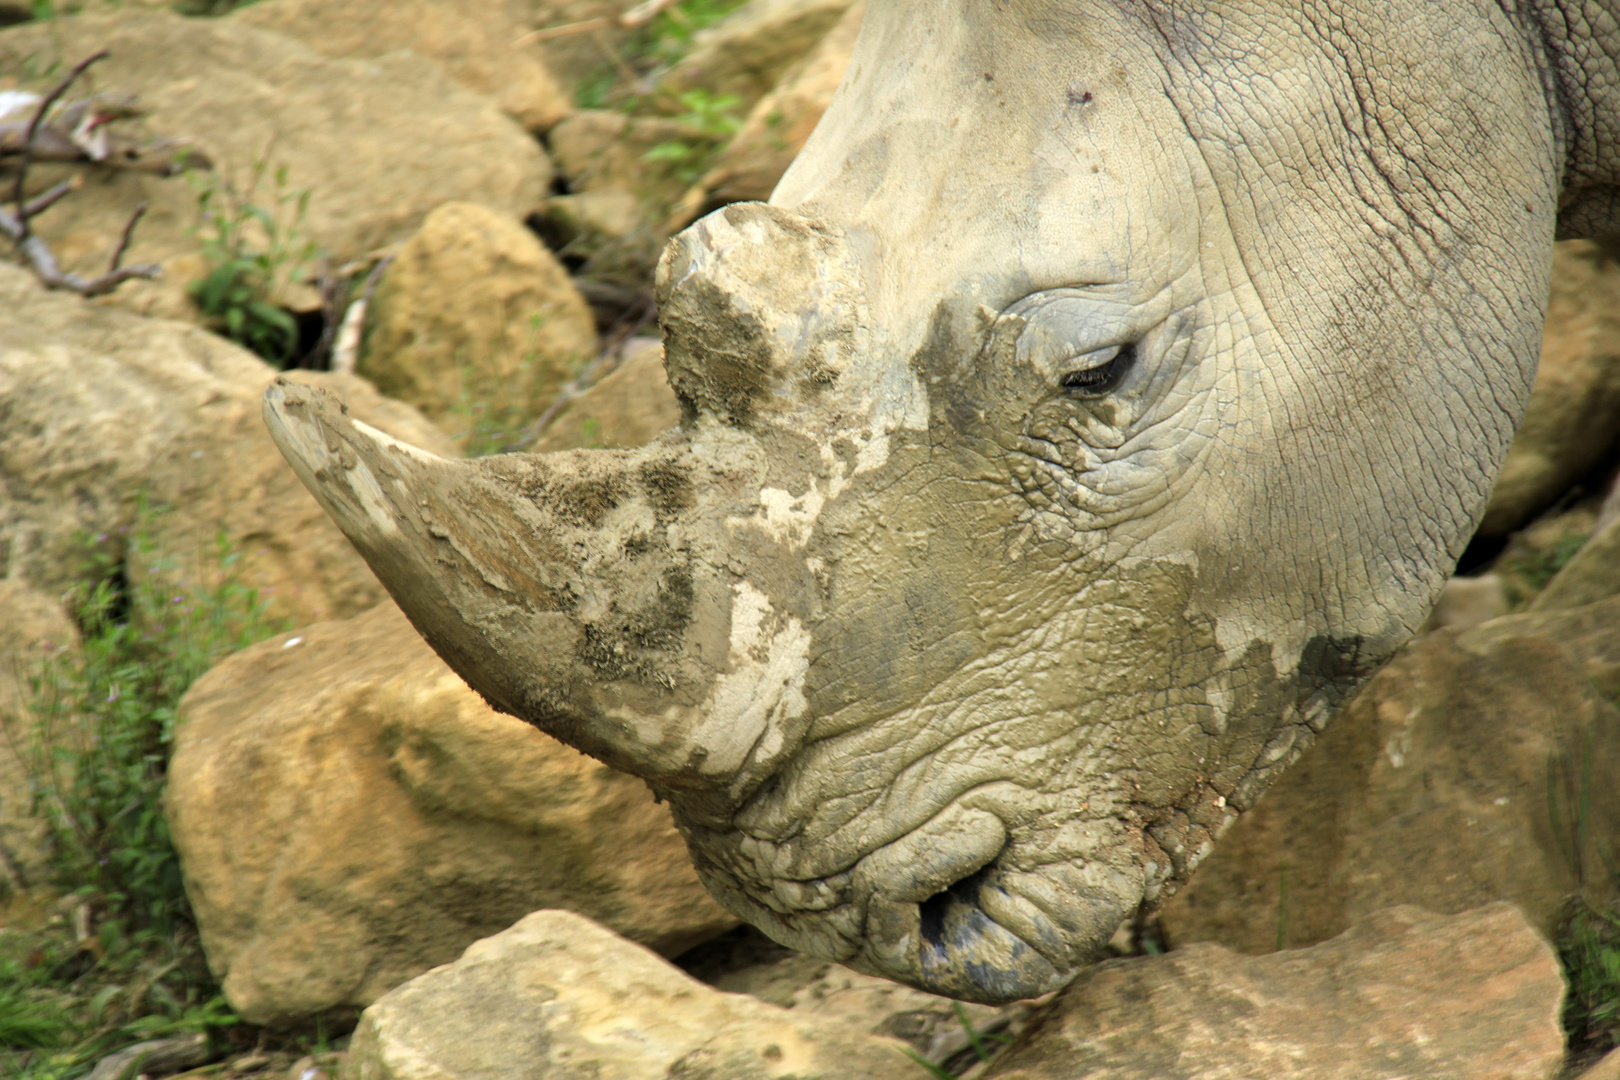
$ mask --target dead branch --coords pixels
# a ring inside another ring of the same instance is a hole
[[[24,199],[26,175],[31,161],[34,145],[40,126],[51,107],[72,84],[93,64],[109,55],[108,50],[102,49],[85,58],[75,65],[63,79],[42,98],[27,125],[21,149],[21,160],[15,181],[13,202],[17,209],[17,221],[20,232],[19,240],[25,240],[29,235],[27,206]]]
[[[355,371],[367,313],[372,298],[383,274],[395,258],[390,254],[381,259],[373,266],[364,283],[360,296],[350,304],[344,315],[332,348],[330,371],[351,373]]]
[[[138,204],[122,232],[106,273],[90,279],[64,271],[48,245],[31,230],[31,219],[53,205],[83,183],[78,177],[57,184],[32,199],[25,198],[27,176],[47,114],[73,83],[93,64],[109,54],[104,48],[81,61],[41,99],[24,129],[17,152],[16,176],[13,188],[12,211],[0,210],[0,229],[16,243],[37,276],[49,288],[64,288],[89,298],[108,293],[128,279],[156,277],[160,271],[156,265],[121,266],[136,225],[147,209],[147,203]],[[130,113],[127,99],[99,114],[91,108],[92,98],[60,111],[55,120],[72,124],[66,139],[78,148],[81,160],[97,160],[93,155],[111,153],[104,129],[105,124]],[[4,151],[4,132],[0,130],[0,151]],[[45,128],[55,134],[61,134],[56,128]]]

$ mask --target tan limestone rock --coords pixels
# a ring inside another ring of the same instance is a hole
[[[639,780],[620,774],[489,708],[426,645],[391,602],[355,619],[309,626],[235,654],[199,679],[183,701],[168,796],[172,827],[205,949],[231,1005],[254,1023],[289,1024],[314,1016],[351,1013],[540,906],[575,909],[654,949],[673,955],[737,923],[702,890],[668,814]]]
[[[128,543],[142,495],[155,510],[144,524],[176,583],[217,573],[216,534],[240,552],[239,577],[269,594],[271,616],[307,621],[365,611],[386,596],[367,567],[286,465],[261,422],[261,396],[277,373],[256,357],[192,325],[136,316],[44,289],[20,268],[0,266],[0,408],[8,420],[0,429],[0,577],[24,577],[52,596],[85,579],[88,544],[116,563],[132,557],[137,574],[148,567]],[[354,415],[396,436],[453,455],[455,448],[414,410],[381,397],[357,376],[297,373],[290,377],[323,384],[345,395]]]
[[[1433,611],[1420,632],[1443,628],[1467,629],[1508,613],[1509,606],[1501,576],[1487,573],[1476,577],[1455,577],[1447,581]]]
[[[757,102],[730,144],[723,150],[701,183],[710,205],[739,201],[768,199],[784,172],[804,146],[830,102],[850,60],[864,12],[864,0],[856,0],[812,51],[797,65],[785,73],[776,87]]]
[[[1552,504],[1582,473],[1596,464],[1620,436],[1620,267],[1609,250],[1593,242],[1582,240],[1556,244],[1552,286],[1539,369],[1528,410],[1517,432],[1495,486],[1480,531],[1484,536],[1502,536],[1514,531]]]
[[[534,139],[486,99],[455,84],[433,60],[402,50],[367,59],[330,59],[289,38],[233,19],[189,19],[161,11],[124,10],[59,18],[0,31],[0,70],[48,70],[107,47],[111,56],[94,68],[85,86],[136,94],[148,115],[135,130],[191,139],[224,177],[245,188],[258,161],[286,171],[286,189],[311,193],[301,232],[339,262],[407,238],[433,208],[449,200],[471,200],[515,217],[530,212],[545,195],[552,171]],[[87,174],[85,186],[38,218],[38,229],[72,270],[102,269],[134,206],[144,200],[151,208],[137,229],[126,262],[156,262],[166,269],[161,281],[124,284],[106,302],[146,314],[196,319],[184,287],[206,270],[199,254],[197,180],[105,169]],[[261,207],[274,205],[269,175],[252,198]]]
[[[748,109],[777,86],[783,75],[815,48],[849,8],[852,0],[750,0],[718,23],[696,34],[690,51],[660,80],[660,88],[673,96],[696,88],[712,95],[732,95],[738,98],[742,109]]]
[[[387,271],[373,305],[372,323],[357,368],[384,392],[416,406],[465,446],[476,446],[479,439],[508,438],[549,404],[573,372],[597,353],[594,316],[559,262],[519,220],[473,204],[451,203],[434,210]]]
[[[20,580],[0,578],[0,899],[48,884],[49,872],[46,849],[46,822],[34,813],[28,763],[34,735],[34,721],[29,705],[35,693],[31,681],[47,660],[71,655],[80,645],[79,631],[57,600]]]
[[[294,38],[328,58],[374,58],[399,49],[408,49],[437,62],[454,81],[468,90],[494,99],[500,109],[531,131],[543,132],[572,111],[569,98],[545,65],[536,47],[517,44],[523,29],[497,4],[468,5],[450,0],[388,0],[360,5],[348,0],[267,0],[238,9],[230,18]]]
[[[1620,1049],[1609,1053],[1591,1068],[1580,1074],[1578,1080],[1620,1080]]]
[[[498,1076],[515,1080],[663,1080],[678,1077],[688,1080],[898,1080],[927,1074],[904,1056],[900,1043],[856,1033],[843,1025],[708,988],[656,956],[571,912],[538,910],[505,932],[471,945],[459,960],[422,975],[382,998],[366,1011],[351,1043],[350,1066],[362,1080],[455,1080]]]
[[[1620,593],[1620,517],[1600,526],[1574,553],[1529,605],[1532,610],[1547,610],[1571,608],[1607,599]]]
[[[578,448],[628,448],[644,445],[658,434],[679,424],[681,417],[680,406],[666,379],[661,342],[654,339],[632,339],[618,368],[561,409],[534,446],[535,453]]]
[[[1051,1012],[986,1074],[998,1080],[1144,1080],[1264,1077],[1268,1080],[1387,1080],[1392,1077],[1422,1077],[1426,1080],[1553,1080],[1562,1063],[1563,1041],[1558,1017],[1564,982],[1552,951],[1511,905],[1495,904],[1449,918],[1402,906],[1375,914],[1325,944],[1258,957],[1241,956],[1213,944],[1194,945],[1157,956],[1107,961],[1082,973],[1059,997]]]
[[[1363,689],[1261,801],[1236,822],[1159,917],[1173,944],[1212,940],[1247,953],[1324,941],[1377,910],[1399,902],[1453,914],[1493,900],[1512,901],[1545,933],[1552,935],[1564,897],[1578,887],[1576,839],[1582,769],[1599,778],[1620,775],[1620,713],[1611,702],[1620,688],[1620,599],[1575,609],[1510,615],[1460,633],[1444,629],[1414,641]],[[1610,879],[1600,871],[1620,830],[1620,786],[1593,784],[1580,863],[1591,888]],[[1556,790],[1557,813],[1550,809],[1549,784]]]

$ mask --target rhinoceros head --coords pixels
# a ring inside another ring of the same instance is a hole
[[[1461,20],[1444,5],[1401,4],[1398,34],[1366,5],[1312,26],[1293,5],[875,0],[835,104],[769,203],[726,206],[672,240],[657,277],[669,379],[686,410],[683,425],[646,449],[443,461],[350,420],[323,391],[283,384],[269,392],[266,417],[285,453],[429,641],[492,704],[646,781],[670,803],[702,878],[720,901],[785,944],[948,995],[995,1002],[1052,990],[1095,956],[1123,920],[1165,895],[1423,617],[1477,519],[1535,370],[1557,191],[1548,104],[1523,42],[1493,3]]]

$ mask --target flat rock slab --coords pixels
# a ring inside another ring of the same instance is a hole
[[[1105,962],[1085,973],[1061,995],[1052,1011],[986,1075],[1001,1080],[1233,1080],[1252,1077],[1293,1080],[1549,1080],[1561,1068],[1563,1045],[1558,1014],[1563,991],[1562,975],[1551,949],[1510,904],[1494,904],[1457,916],[1438,916],[1410,907],[1391,907],[1322,945],[1255,958],[1203,943],[1158,956]]]
[[[787,1080],[897,1080],[928,1075],[904,1055],[901,1043],[856,1033],[849,1026],[708,988],[650,952],[617,937],[586,918],[563,911],[539,911],[500,934],[475,943],[454,963],[435,969],[394,990],[365,1011],[351,1044],[350,1070],[362,1080],[664,1080]]]

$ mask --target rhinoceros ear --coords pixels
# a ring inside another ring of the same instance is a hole
[[[263,414],[270,433],[296,473],[347,537],[420,632],[453,668],[497,707],[536,722],[571,710],[556,688],[567,685],[576,631],[572,620],[556,609],[554,594],[535,574],[549,565],[545,513],[486,463],[449,460],[399,441],[348,416],[340,400],[323,388],[278,380],[264,395]]]

